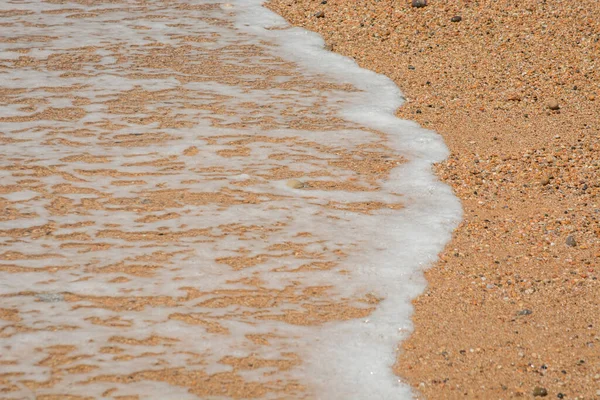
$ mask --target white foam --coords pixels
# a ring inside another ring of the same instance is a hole
[[[28,89],[14,99],[46,99],[39,108],[72,106],[71,95],[88,99],[85,117],[74,121],[0,122],[3,133],[26,141],[6,144],[0,160],[2,185],[19,185],[25,178],[37,179],[38,186],[1,195],[21,212],[32,212],[28,218],[0,221],[0,230],[54,226],[47,235],[1,238],[2,250],[44,257],[0,261],[24,272],[0,271],[0,293],[5,296],[2,307],[19,310],[20,326],[31,328],[18,333],[14,323],[2,320],[1,361],[19,361],[16,365],[1,364],[4,371],[24,373],[10,382],[19,388],[13,397],[31,395],[22,379],[47,380],[52,369],[40,363],[47,355],[46,346],[71,343],[96,369],[80,374],[65,374],[55,387],[39,390],[36,395],[64,393],[99,397],[107,388],[118,387],[117,394],[160,399],[197,398],[181,388],[148,379],[122,384],[101,381],[81,384],[94,377],[160,369],[143,353],[161,352],[162,367],[204,371],[207,375],[232,369],[221,361],[225,356],[282,359],[287,351],[299,354],[304,364],[284,371],[273,368],[243,371],[238,374],[248,382],[299,381],[312,399],[386,399],[411,398],[410,390],[391,373],[397,344],[410,330],[410,300],[425,288],[421,270],[433,262],[461,216],[460,205],[448,187],[436,181],[430,166],[448,155],[440,136],[393,115],[403,100],[401,92],[389,78],[359,68],[354,61],[324,50],[320,36],[290,26],[280,17],[261,7],[260,0],[235,0],[219,9],[199,10],[176,8],[186,1],[159,6],[152,3],[130,6],[126,13],[110,3],[94,6],[102,11],[97,17],[68,18],[68,14],[43,14],[63,6],[33,1],[18,4],[36,14],[18,16],[18,20],[40,20],[52,28],[31,27],[27,35],[52,35],[50,42],[38,42],[30,55],[41,60],[85,45],[94,46],[102,61],[82,67],[87,75],[67,76],[42,66],[7,69],[0,77],[1,87]],[[316,181],[363,179],[353,171],[329,164],[339,156],[314,144],[350,154],[380,141],[374,130],[386,133],[395,150],[408,161],[395,167],[378,191],[296,190],[286,186],[287,178],[271,177],[272,169],[283,167],[304,174],[298,179]],[[207,77],[171,66],[135,68],[145,77],[131,78],[134,61],[115,62],[122,52],[133,59],[159,44],[186,46],[188,64],[217,61],[222,68],[239,68],[242,80],[226,74]],[[367,318],[303,326],[273,319],[288,311],[305,312],[306,306],[348,301],[353,307],[366,307],[357,299],[369,293],[384,299]],[[115,100],[136,88],[156,93],[171,90],[168,95],[144,103],[133,113],[109,111],[106,100]],[[208,306],[207,301],[225,299],[225,290],[244,291],[249,296],[286,290],[286,295],[262,307],[238,301],[222,307]],[[163,296],[173,302],[117,309],[99,307],[96,298],[109,295],[118,301],[134,296]],[[159,190],[187,191],[199,199],[190,201],[174,194],[174,203],[145,212],[126,205],[135,200],[148,207]],[[324,207],[329,203],[376,202],[404,204],[401,210],[383,209],[366,214]],[[229,334],[219,333],[169,317],[189,313],[220,324]],[[168,110],[183,127],[137,123],[134,118],[157,115],[158,110]],[[335,116],[346,121],[318,131],[292,128],[308,118],[323,119]],[[117,135],[167,134],[163,143],[138,143],[122,147]],[[225,191],[234,200],[251,193],[257,200],[224,206],[200,195]],[[216,260],[241,256],[265,256],[258,264],[238,270]],[[141,340],[153,335],[172,338],[178,341],[144,345],[110,341],[114,335]],[[327,299],[286,300],[316,286],[328,286]],[[245,140],[250,156],[223,157],[219,151],[231,149],[235,140]],[[354,91],[307,87],[297,81],[352,85]],[[113,266],[145,264],[148,274],[130,276]],[[58,197],[70,200],[68,212],[49,212],[49,204]],[[269,347],[248,340],[248,334],[277,334]],[[303,272],[299,268],[312,262],[339,263],[330,269]],[[95,324],[96,319],[116,317],[129,324],[124,328]],[[118,359],[99,350],[107,346],[119,346],[130,359]],[[17,20],[3,31],[8,38],[24,36]],[[106,158],[99,162],[63,161],[65,157],[83,155]],[[26,116],[31,114],[10,104],[2,108],[3,115]],[[288,243],[300,246],[307,256],[271,247]],[[181,42],[176,35],[214,38],[215,42]],[[36,176],[30,168],[50,166],[61,173]],[[52,93],[42,87],[74,86],[67,94]],[[55,186],[68,183],[75,192],[54,195]],[[141,221],[140,217],[159,216],[177,212],[178,218]],[[82,142],[77,147],[46,141],[58,138]],[[272,127],[251,123],[255,117],[271,118]],[[90,198],[103,206],[98,209],[79,206]],[[258,57],[241,49],[244,45],[261,49]],[[1,49],[9,51],[26,45],[6,42]],[[185,351],[201,354],[203,364],[197,364]],[[123,127],[110,129],[96,124],[106,120]],[[196,146],[196,156],[181,156],[189,146]],[[92,132],[86,137],[70,136],[76,129]],[[85,249],[86,244],[109,244],[110,248]],[[118,180],[141,180],[133,185],[113,185]],[[18,174],[13,171],[14,159],[23,160]],[[187,288],[201,293],[186,301]],[[40,330],[65,324],[75,329]],[[260,279],[260,289],[248,283],[244,279]],[[280,58],[294,65],[292,71],[280,65]],[[171,156],[174,166],[155,163]],[[310,176],[326,169],[332,176]],[[152,231],[175,235],[156,238]],[[113,233],[138,234],[127,239]],[[155,262],[134,261],[141,255]],[[267,392],[263,398],[278,397],[276,392]],[[167,71],[167,77],[147,78]],[[173,253],[161,260],[158,252]],[[148,15],[164,15],[164,22]],[[117,173],[95,174],[100,169]],[[81,228],[66,225],[85,222]],[[130,281],[114,280],[127,275]]]
[[[303,372],[320,376],[319,398],[361,399],[370,398],[385,399],[410,398],[410,390],[405,386],[399,385],[390,372],[395,358],[394,347],[410,327],[410,299],[422,291],[424,283],[420,275],[421,270],[435,260],[461,215],[460,204],[447,186],[438,182],[431,172],[431,164],[443,160],[448,154],[441,137],[412,123],[394,118],[395,109],[405,101],[396,85],[387,77],[359,68],[353,60],[323,50],[324,42],[319,35],[297,28],[281,30],[264,28],[287,26],[280,17],[256,8],[258,1],[244,1],[236,28],[278,41],[287,59],[292,59],[313,73],[322,74],[341,83],[349,83],[362,90],[342,112],[345,119],[388,133],[398,152],[408,158],[410,162],[397,168],[385,185],[390,191],[403,194],[408,201],[406,209],[377,221],[377,225],[366,226],[357,225],[361,235],[375,239],[379,250],[368,253],[359,280],[367,286],[373,287],[386,298],[367,321],[351,321],[333,324],[319,332],[311,361]]]

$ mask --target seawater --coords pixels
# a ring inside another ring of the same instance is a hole
[[[430,167],[448,155],[440,136],[393,115],[404,100],[400,91],[390,79],[358,67],[352,60],[324,50],[320,36],[292,26],[254,1],[122,1],[24,1],[0,3],[3,21],[0,61],[0,201],[4,210],[0,217],[0,373],[3,398],[26,399],[46,395],[87,398],[202,399],[241,398],[382,399],[412,398],[410,389],[391,373],[399,342],[410,333],[411,300],[425,288],[421,271],[434,261],[462,215],[460,205],[449,188],[436,180]]]

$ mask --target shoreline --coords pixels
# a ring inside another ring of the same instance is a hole
[[[4,282],[0,315],[4,351],[0,356],[0,391],[11,396],[137,398],[153,393],[157,398],[411,398],[411,389],[393,376],[394,348],[409,333],[412,298],[425,289],[419,266],[434,261],[461,215],[457,197],[432,174],[431,165],[448,155],[441,137],[393,115],[403,99],[397,86],[385,76],[357,67],[353,61],[324,50],[320,35],[293,28],[255,0],[241,4],[140,3],[117,8],[112,4],[64,8],[59,4],[27,2],[5,12],[7,37],[4,43],[7,87],[0,95],[10,115],[1,118],[4,144],[1,229],[4,240],[0,269]],[[36,28],[23,36],[23,26]]]
[[[429,288],[414,301],[414,333],[403,345],[393,371],[426,398],[508,398],[546,394],[552,398],[594,398],[600,388],[600,340],[599,291],[600,186],[598,158],[600,151],[600,81],[593,54],[600,54],[600,12],[592,1],[555,5],[528,3],[519,7],[487,1],[449,5],[433,2],[423,8],[412,8],[409,1],[391,6],[371,0],[350,5],[343,1],[271,0],[266,6],[296,25],[321,34],[331,50],[355,59],[360,66],[388,76],[402,89],[408,100],[396,113],[400,118],[413,120],[442,135],[452,155],[435,169],[439,178],[451,186],[465,208],[463,220],[436,264],[425,272]],[[460,14],[461,21],[450,22]]]

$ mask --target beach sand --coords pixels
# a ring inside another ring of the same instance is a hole
[[[277,17],[252,5],[247,13],[216,3],[118,1],[69,3],[30,0],[0,11],[2,67],[0,79],[0,308],[0,399],[204,399],[208,398],[363,399],[408,395],[408,387],[398,387],[388,366],[394,363],[393,346],[406,332],[395,330],[410,323],[405,291],[419,292],[413,281],[404,280],[395,300],[378,305],[389,281],[411,274],[424,256],[436,257],[422,238],[429,231],[440,240],[449,234],[448,221],[422,212],[442,209],[431,205],[444,200],[457,203],[447,190],[422,190],[418,207],[402,196],[416,179],[393,176],[392,171],[402,164],[426,180],[434,177],[401,157],[383,132],[359,121],[367,103],[359,85],[342,84],[328,74],[306,68],[313,58],[291,62],[268,30],[256,35],[253,28]],[[389,118],[384,98],[396,98],[394,85],[343,60],[344,78],[357,81],[366,74],[371,91],[367,117]],[[412,147],[438,149],[440,141],[427,132],[432,143]],[[312,40],[299,39],[291,49],[308,49]],[[295,41],[295,34],[272,30],[272,35]],[[412,232],[405,248],[393,246],[407,232]],[[415,216],[430,226],[426,228],[404,222]],[[247,18],[248,30],[235,28],[237,18]],[[385,235],[399,223],[405,228],[399,235]],[[397,258],[410,259],[401,270],[393,267]],[[351,120],[339,118],[350,106],[355,111]]]
[[[402,346],[394,370],[424,397],[435,400],[463,397],[484,399],[544,396],[551,398],[588,399],[600,397],[600,245],[600,76],[598,62],[600,51],[600,8],[595,0],[570,1],[432,1],[424,8],[412,8],[409,1],[273,0],[267,5],[295,25],[320,33],[331,50],[354,58],[359,65],[392,78],[406,94],[407,102],[398,112],[400,118],[411,119],[441,134],[452,152],[447,161],[435,167],[439,178],[452,187],[464,206],[464,220],[434,266],[425,272],[429,289],[414,301],[414,333]]]

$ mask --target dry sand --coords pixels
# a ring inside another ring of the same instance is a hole
[[[411,119],[442,134],[452,153],[447,161],[436,167],[440,179],[452,186],[464,205],[464,219],[435,266],[426,272],[430,288],[415,301],[414,334],[403,345],[394,370],[427,399],[464,397],[486,399],[543,396],[550,398],[589,399],[600,397],[600,262],[600,178],[599,168],[600,140],[600,8],[596,0],[566,1],[446,1],[431,0],[426,8],[411,8],[410,1],[274,0],[268,6],[294,24],[322,34],[331,50],[355,58],[359,65],[391,77],[405,93],[409,102],[397,112],[399,117]],[[463,20],[451,22],[455,15]]]

